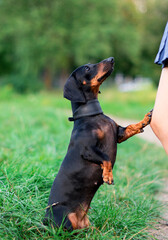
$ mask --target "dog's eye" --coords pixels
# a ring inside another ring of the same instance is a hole
[[[85,66],[85,70],[88,71],[91,69],[87,66]]]

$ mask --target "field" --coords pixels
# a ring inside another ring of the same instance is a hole
[[[143,141],[135,137],[118,146],[117,160],[113,171],[115,184],[114,186],[109,186],[105,184],[101,187],[93,199],[89,213],[89,217],[92,224],[92,227],[86,231],[80,231],[77,235],[73,233],[65,232],[61,229],[54,229],[50,227],[43,227],[42,222],[45,211],[51,186],[55,176],[65,155],[70,137],[73,124],[66,119],[71,115],[70,107],[70,103],[62,98],[62,93],[58,92],[33,94],[28,94],[24,96],[15,94],[10,88],[4,88],[0,93],[0,163],[1,167],[0,176],[0,239],[101,239],[147,239],[147,231],[153,224],[158,216],[161,209],[158,203],[154,198],[154,194],[159,190],[163,178],[166,174],[166,169],[168,166],[167,158],[163,150],[153,145]],[[126,118],[141,119],[145,113],[149,111],[153,106],[156,92],[153,90],[134,93],[120,93],[115,90],[102,90],[102,95],[100,95],[100,101],[104,112]]]

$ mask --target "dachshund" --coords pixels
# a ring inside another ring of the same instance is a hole
[[[53,183],[51,190],[44,220],[44,224],[49,223],[56,227],[60,227],[63,223],[64,228],[70,230],[81,229],[89,227],[90,223],[87,214],[93,197],[100,186],[104,183],[113,184],[113,176],[112,169],[115,162],[117,150],[117,143],[121,143],[136,134],[143,132],[143,128],[149,124],[151,119],[152,111],[146,114],[143,120],[136,124],[133,124],[126,127],[119,126],[116,122],[104,114],[98,100],[99,87],[108,76],[113,72],[114,66],[114,58],[111,57],[96,64],[87,64],[80,67],[73,71],[69,77],[64,87],[64,97],[71,101],[73,116],[69,120],[74,122],[74,126],[72,132],[70,141],[67,152],[57,175]]]

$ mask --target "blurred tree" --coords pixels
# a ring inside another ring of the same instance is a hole
[[[123,1],[118,1],[118,5],[116,17],[117,21],[115,34],[114,36],[115,40],[113,44],[115,49],[115,55],[118,60],[117,63],[117,70],[125,74],[126,75],[134,76],[139,73],[138,72],[138,68],[140,61],[140,39],[141,41],[140,34],[141,36],[140,27],[141,21],[140,17],[141,13],[140,12],[136,7],[134,1],[130,0],[121,0]]]
[[[123,0],[119,1],[115,0],[106,0],[102,1],[96,0],[57,0],[53,1],[37,0],[17,0],[17,5],[15,0],[0,0],[0,27],[1,31],[0,40],[0,75],[12,72],[21,76],[20,80],[29,78],[34,84],[34,79],[42,76],[48,89],[52,88],[52,82],[56,75],[64,80],[71,71],[76,67],[91,61],[96,62],[101,60],[110,56],[114,56],[116,60],[116,71],[129,75],[134,76],[138,74],[150,75],[153,69],[153,59],[156,53],[157,46],[159,37],[155,37],[162,31],[161,27],[164,21],[155,21],[159,14],[165,14],[164,4],[160,3],[158,4],[156,0],[147,0],[147,12],[143,12],[138,9],[135,0]],[[150,44],[151,40],[153,44]]]
[[[160,67],[155,66],[153,63],[159,48],[160,43],[164,30],[166,23],[168,20],[168,15],[167,17],[168,9],[168,1],[166,0],[159,1],[155,0],[147,0],[146,3],[146,10],[142,15],[142,19],[141,40],[141,54],[140,58],[141,60],[141,64],[140,69],[141,75],[152,78],[156,85],[157,84],[159,80],[160,71]]]

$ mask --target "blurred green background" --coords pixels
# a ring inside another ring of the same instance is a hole
[[[75,67],[91,62],[96,62],[101,60],[110,56],[114,56],[116,62],[114,76],[118,73],[131,77],[140,76],[149,78],[157,85],[159,78],[160,68],[153,63],[157,52],[167,19],[168,5],[168,0],[107,0],[102,1],[98,0],[56,0],[52,1],[36,0],[0,0],[0,27],[1,31],[0,38],[0,85],[10,85],[19,92],[36,91],[43,87],[49,89],[56,87],[62,87],[67,77]]]

